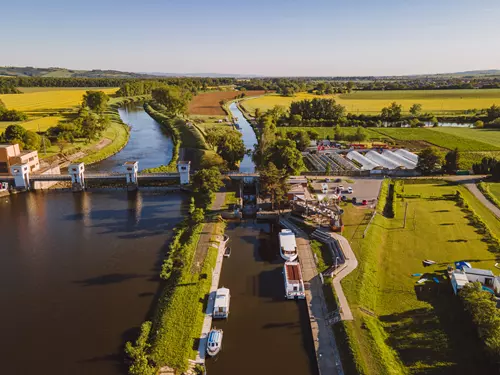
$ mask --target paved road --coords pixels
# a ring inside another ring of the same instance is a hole
[[[496,217],[500,219],[500,209],[497,207],[484,196],[482,192],[478,189],[475,183],[468,183],[464,184],[468,190],[490,210]]]
[[[335,276],[333,280],[333,285],[339,301],[340,309],[340,313],[342,320],[354,320],[352,313],[342,288],[341,284],[341,280],[353,271],[358,266],[358,262],[356,257],[347,239],[339,234],[331,232],[330,235],[339,241],[343,251],[346,258],[346,266],[341,269]]]

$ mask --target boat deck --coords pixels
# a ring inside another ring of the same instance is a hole
[[[300,270],[298,265],[292,264],[286,264],[286,268],[287,280],[289,282],[299,282],[301,279],[301,275]]]

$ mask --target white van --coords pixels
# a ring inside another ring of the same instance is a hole
[[[328,185],[325,183],[323,183],[322,186],[322,192],[323,194],[327,194],[328,192]]]

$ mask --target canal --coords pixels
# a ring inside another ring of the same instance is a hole
[[[222,350],[218,357],[207,360],[207,374],[229,375],[280,374],[297,375],[318,374],[306,301],[289,301],[284,298],[283,261],[279,255],[278,235],[279,227],[265,223],[257,223],[252,220],[244,220],[240,223],[230,223],[225,233],[230,236],[229,245],[232,250],[230,258],[224,259],[219,287],[225,286],[230,289],[231,297],[229,320],[223,321],[214,321],[213,325],[223,330],[224,334]],[[234,103],[230,107],[233,116],[238,118],[238,123],[246,149],[252,148],[257,142],[254,130]],[[240,172],[254,172],[256,167],[248,154],[240,164]]]
[[[242,138],[246,149],[254,151],[254,147],[258,142],[254,130],[250,124],[243,115],[243,114],[238,108],[236,102],[232,102],[229,108],[234,118],[237,118],[237,122],[239,129],[242,134]],[[240,164],[239,172],[255,172],[255,167],[251,155],[246,154]]]
[[[123,351],[124,341],[136,339],[138,326],[151,315],[159,285],[158,278],[162,252],[166,250],[174,227],[186,213],[186,196],[181,194],[144,192],[106,191],[74,194],[68,192],[26,193],[0,198],[1,251],[0,256],[0,318],[2,374],[26,374],[35,373],[57,375],[105,375],[126,374]],[[125,160],[138,160],[141,168],[169,163],[171,156],[171,141],[161,133],[160,127],[138,106],[120,111],[122,118],[132,125],[129,143],[120,153],[94,167],[98,169],[117,169]]]

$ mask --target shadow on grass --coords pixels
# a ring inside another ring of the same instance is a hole
[[[414,286],[418,300],[430,303],[429,307],[410,310],[404,312],[378,317],[383,323],[388,334],[387,344],[397,351],[404,365],[410,368],[412,374],[440,375],[445,374],[489,374],[498,373],[496,369],[486,356],[483,350],[483,345],[478,338],[476,331],[469,317],[464,310],[459,298],[453,294],[451,286],[448,282],[443,282],[442,273],[429,273],[422,276],[430,280],[426,284]],[[440,279],[440,284],[432,282],[433,277]]]

